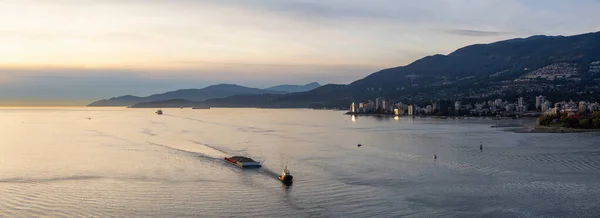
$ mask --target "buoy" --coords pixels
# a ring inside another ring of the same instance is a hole
[[[360,147],[363,145],[359,144],[356,146]]]

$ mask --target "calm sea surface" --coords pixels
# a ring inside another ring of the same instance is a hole
[[[244,109],[212,109],[208,110],[166,109],[161,117],[149,109],[93,108],[0,108],[0,217],[71,216],[97,217],[416,217],[600,217],[600,137],[597,133],[547,134],[514,133],[490,127],[500,121],[475,119],[447,120],[424,118],[385,118],[344,116],[340,111]],[[221,158],[233,155],[244,155],[263,162],[264,169],[256,170],[242,170],[225,163]],[[293,186],[286,188],[275,178],[286,164],[295,178]],[[483,152],[478,149],[481,142],[484,146]],[[432,159],[434,152],[438,157],[437,162]]]

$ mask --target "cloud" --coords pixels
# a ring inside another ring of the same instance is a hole
[[[348,83],[384,68],[404,65],[427,55],[449,53],[465,45],[484,43],[536,34],[568,35],[599,30],[598,24],[600,3],[595,0],[582,0],[574,4],[568,1],[554,0],[413,0],[251,0],[102,0],[0,0],[0,20],[12,22],[0,22],[0,88],[0,95],[27,96],[57,96],[78,93],[76,97],[87,98],[125,94],[142,95],[169,89],[198,87],[223,82],[262,87],[284,83],[298,84],[316,81],[322,83]]]
[[[448,30],[442,31],[451,34],[465,36],[499,36],[513,34],[510,32],[490,31],[475,30],[465,29],[451,29],[453,30]]]

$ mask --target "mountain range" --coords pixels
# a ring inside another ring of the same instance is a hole
[[[319,87],[321,86],[319,83],[315,82],[304,85],[280,85],[264,89],[266,90],[277,91],[290,93],[303,92],[309,91]]]
[[[460,48],[447,55],[438,54],[425,57],[407,65],[381,70],[347,85],[328,84],[309,91],[285,94],[277,93],[247,93],[203,100],[186,99],[185,105],[193,105],[232,107],[346,107],[353,101],[365,101],[379,96],[411,103],[417,103],[440,100],[486,100],[500,98],[532,97],[541,94],[548,95],[550,100],[558,98],[577,100],[600,100],[600,32],[570,36],[534,36],[507,40],[486,44],[477,44]],[[159,107],[164,102],[157,102],[138,105],[145,107]]]
[[[201,89],[183,89],[142,97],[128,95],[101,100],[90,103],[88,106],[131,106],[139,103],[159,101],[177,100],[196,101],[203,101],[209,99],[222,98],[237,95],[275,94],[284,94],[302,91],[307,91],[321,86],[317,82],[304,85],[284,85],[276,86],[264,89],[252,88],[242,86],[233,84],[221,84],[209,86]]]
[[[600,32],[570,36],[536,36],[508,40],[487,44],[470,45],[459,49],[447,55],[435,55],[422,58],[408,65],[381,70],[348,85],[326,85],[308,92],[287,95],[277,99],[275,105],[290,101],[295,105],[302,101],[306,105],[333,107],[345,106],[354,101],[363,101],[381,96],[407,102],[420,102],[446,99],[451,100],[487,99],[518,96],[530,97],[541,94],[576,99],[588,100],[599,99],[600,89],[598,81],[600,77]],[[546,79],[542,76],[532,79],[525,79],[532,75],[551,75],[554,74],[566,76]]]

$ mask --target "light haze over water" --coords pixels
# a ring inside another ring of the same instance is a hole
[[[597,217],[600,212],[600,135],[596,133],[548,134],[515,133],[489,127],[501,121],[477,119],[385,118],[344,116],[342,111],[253,109],[212,109],[208,110],[164,109],[165,115],[156,115],[152,109],[98,108],[0,108],[0,217],[32,216],[135,217],[277,217],[462,217],[479,216],[502,217]],[[261,170],[242,170],[224,162],[223,156],[244,155],[264,163]],[[286,164],[295,179],[293,186],[286,188],[275,178]],[[438,156],[437,162],[432,159],[433,153]],[[478,150],[481,142],[484,147],[483,151]],[[502,122],[530,122],[524,120]]]

